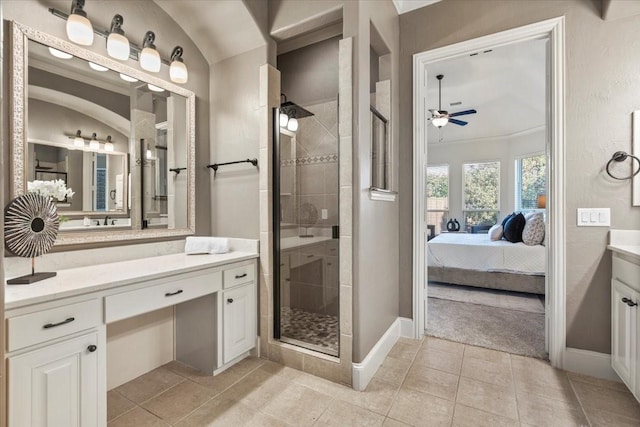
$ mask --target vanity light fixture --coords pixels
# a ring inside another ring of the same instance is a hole
[[[159,54],[156,48],[154,43],[155,39],[155,34],[151,31],[146,31],[143,42],[142,50],[139,56],[139,61],[141,68],[147,71],[154,72],[159,72],[161,68],[161,59]]]
[[[89,145],[89,149],[94,150],[99,150],[100,146],[99,142],[97,139],[97,134],[95,133],[92,134],[92,138],[90,141]]]
[[[288,130],[294,132],[295,132],[298,130],[299,124],[298,126],[298,121],[295,117],[291,117],[288,122],[287,127]]]
[[[154,158],[152,151],[150,148],[149,144],[146,144],[146,159],[151,160],[155,159]]]
[[[88,63],[89,63],[90,68],[91,68],[96,71],[103,72],[110,70],[108,68],[101,65],[99,65],[89,61]]]
[[[279,123],[280,127],[286,127],[288,123],[289,119],[289,116],[285,113],[281,112],[279,115]]]
[[[119,60],[124,61],[128,59],[130,55],[130,47],[129,40],[126,38],[122,29],[123,19],[122,15],[116,14],[112,20],[107,42],[107,53],[112,57]]]
[[[127,75],[125,74],[120,73],[119,75],[121,79],[127,82],[133,83],[138,82],[138,79],[135,78]]]
[[[73,55],[67,53],[51,47],[48,47],[49,51],[51,55],[57,58],[62,59],[69,59],[73,58]]]
[[[148,89],[154,92],[164,92],[164,89],[160,87],[151,84],[147,84]]]
[[[80,148],[84,148],[85,144],[85,140],[81,137],[81,130],[77,130],[76,135],[74,139],[74,146]]]
[[[109,134],[106,139],[106,141],[104,145],[104,150],[108,152],[113,152],[114,150],[114,145],[112,141],[112,138]]]
[[[173,82],[181,84],[187,83],[188,79],[188,71],[186,66],[183,61],[182,57],[183,53],[183,48],[180,46],[176,46],[173,50],[171,55],[170,74],[170,78]]]
[[[89,46],[93,44],[94,34],[92,25],[88,18],[86,13],[83,9],[86,0],[72,0],[71,13],[68,17],[66,23],[66,33],[69,40],[80,45]]]

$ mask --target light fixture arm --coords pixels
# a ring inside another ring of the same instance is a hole
[[[142,48],[131,42],[130,43],[130,51],[131,49],[130,58],[138,61]],[[53,15],[66,21],[70,15],[55,8],[48,8],[49,12]],[[110,33],[109,31],[102,29],[93,26],[93,33],[106,39],[107,39]],[[170,65],[169,61],[161,57],[161,62],[166,65]],[[76,2],[84,4],[84,0],[74,0],[73,6]],[[83,10],[79,9],[82,13],[81,14],[87,15]]]
[[[76,14],[84,17],[88,17],[86,13],[83,9],[85,4],[85,0],[72,0],[71,9],[71,14]]]
[[[122,35],[124,35],[124,31],[122,29],[123,22],[123,18],[121,15],[117,14],[113,17],[111,24],[109,33],[114,33]]]
[[[183,48],[180,46],[176,46],[173,50],[171,55],[170,62],[176,61],[181,62],[183,62],[182,56],[183,54]]]

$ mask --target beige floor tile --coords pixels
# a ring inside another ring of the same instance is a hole
[[[132,410],[112,421],[108,423],[108,427],[165,427],[170,425],[168,424],[152,414],[139,407],[137,407]]]
[[[232,426],[236,427],[250,424],[254,418],[258,418],[261,414],[246,404],[218,396],[205,404],[175,425],[182,427],[226,426]]]
[[[383,427],[406,427],[410,425],[387,417],[384,422],[383,425]]]
[[[396,342],[396,343],[386,357],[390,358],[398,359],[411,362],[414,358],[420,347],[419,341],[416,342],[419,344],[410,344],[402,342]]]
[[[432,348],[451,353],[454,353],[462,355],[465,349],[465,345],[463,344],[438,338],[426,336],[424,339],[422,346],[424,348]]]
[[[334,396],[339,399],[382,415],[387,415],[393,401],[393,399],[398,389],[395,385],[374,378],[369,383],[365,391],[361,391],[345,388]]]
[[[265,360],[255,357],[247,357],[234,365],[227,370],[231,373],[236,374],[241,377],[248,374],[261,366],[265,363]]]
[[[332,400],[332,398],[316,391],[298,384],[292,383],[285,388],[271,400],[267,404],[261,411],[274,417],[285,421],[294,420],[297,425],[302,426],[310,426],[315,422],[329,405]]]
[[[242,378],[241,372],[229,369],[215,376],[205,374],[186,365],[174,361],[164,366],[173,372],[177,373],[190,380],[208,388],[212,391],[214,395],[218,394],[227,389]]]
[[[449,400],[455,401],[459,377],[456,375],[437,370],[414,365],[410,370],[406,378],[402,387],[418,391]]]
[[[183,418],[213,397],[213,393],[210,389],[187,380],[140,405],[148,411],[159,417],[168,423],[173,424]]]
[[[628,389],[625,384],[621,382],[611,381],[571,372],[567,372],[567,376],[571,382],[576,382],[576,381],[595,385],[616,390],[623,391],[627,391]]]
[[[494,363],[498,364],[502,363],[510,365],[511,356],[507,353],[495,350],[472,346],[466,346],[464,354],[464,359],[470,358],[477,359]]]
[[[135,403],[139,404],[163,392],[185,380],[182,376],[178,375],[164,367],[160,367],[149,372],[131,381],[116,388],[116,391]]]
[[[338,400],[334,400],[324,412],[313,426],[330,427],[357,426],[361,427],[376,426],[382,426],[385,417],[354,405]]]
[[[398,420],[413,426],[421,426],[425,425],[434,426],[450,426],[453,415],[454,402],[439,398],[431,395],[408,389],[401,389],[395,399],[389,412],[388,417]]]
[[[621,415],[632,419],[640,420],[640,405],[629,391],[621,391],[581,382],[575,381],[573,386],[577,396],[584,408],[599,410],[603,410]]]
[[[552,367],[546,362],[536,359],[512,355],[511,359],[514,381],[519,394],[527,393],[569,402],[575,402],[576,400],[568,378],[565,371],[559,370]]]
[[[560,388],[532,384],[528,382],[523,382],[516,379],[515,384],[517,394],[530,394],[540,396],[574,404],[578,404],[577,398],[570,384],[568,382]],[[562,383],[560,382],[555,384],[558,385]]]
[[[416,356],[414,363],[414,365],[419,365],[435,369],[454,374],[459,375],[463,358],[462,353],[452,353],[434,348],[423,346]]]
[[[265,360],[263,365],[258,368],[260,371],[264,371],[273,374],[277,374],[286,378],[290,379],[294,379],[304,373],[300,370],[289,367],[283,365],[269,360]]]
[[[506,362],[499,360],[495,362],[469,357],[467,357],[467,353],[465,352],[460,375],[465,377],[474,379],[492,384],[503,386],[510,386],[513,390],[513,381],[509,359],[507,358]]]
[[[564,427],[577,426],[587,426],[588,422],[581,408],[577,405],[531,394],[518,394],[518,409],[520,417],[520,421],[525,424],[540,426],[560,426]]]
[[[611,426],[622,427],[640,426],[640,421],[636,419],[628,418],[621,415],[610,412],[585,408],[586,415],[590,422],[592,427],[607,427]]]
[[[407,374],[411,365],[410,361],[391,358],[386,358],[382,365],[378,369],[374,376],[376,378],[399,387]]]
[[[114,390],[112,390],[107,393],[107,421],[110,421],[127,412],[134,408],[136,405]]]
[[[348,393],[354,391],[349,387],[333,382],[326,379],[309,374],[303,373],[295,378],[294,382],[326,395],[332,398],[343,393]]]
[[[493,414],[459,404],[456,404],[455,406],[452,426],[461,427],[511,427],[519,424],[515,420]]]
[[[511,387],[500,386],[464,377],[460,377],[457,399],[458,403],[494,414],[516,420],[518,419],[517,406],[515,396]]]
[[[246,377],[243,378],[221,394],[221,397],[242,402],[257,410],[262,408],[285,388],[291,381],[276,374],[271,374],[262,370],[258,369]]]

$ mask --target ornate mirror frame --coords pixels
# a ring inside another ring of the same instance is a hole
[[[27,128],[28,118],[28,41],[32,40],[70,54],[74,56],[109,68],[114,71],[132,76],[141,81],[155,85],[187,98],[187,137],[188,141],[187,158],[187,228],[163,229],[100,230],[88,232],[62,232],[58,236],[55,246],[110,242],[128,240],[166,238],[185,236],[195,234],[195,94],[191,91],[127,65],[35,29],[13,21],[11,26],[10,79],[10,93],[9,102],[12,113],[10,120],[10,162],[11,186],[10,197],[14,198],[26,193],[26,155],[28,144]],[[141,220],[131,215],[132,228],[140,224]],[[130,161],[130,168],[134,166],[135,161]]]

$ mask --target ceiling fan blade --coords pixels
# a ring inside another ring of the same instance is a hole
[[[451,118],[449,118],[449,122],[457,125],[464,126],[468,124],[468,122]]]
[[[467,110],[450,114],[449,116],[452,117],[460,116],[464,115],[475,114],[478,112],[474,109],[469,109],[471,110]]]

